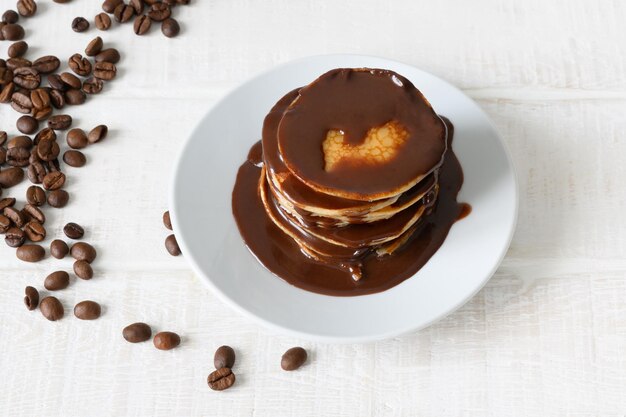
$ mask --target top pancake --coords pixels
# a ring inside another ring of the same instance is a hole
[[[389,70],[371,69],[336,69],[328,72],[301,90],[283,114],[278,127],[278,146],[282,161],[293,175],[317,192],[359,201],[374,201],[394,197],[411,188],[440,164],[446,148],[446,127],[420,92],[405,78]]]

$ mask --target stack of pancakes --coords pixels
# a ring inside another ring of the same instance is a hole
[[[366,256],[387,256],[398,250],[420,230],[420,220],[431,213],[436,204],[439,187],[438,174],[446,148],[447,130],[446,125],[419,91],[405,78],[391,70],[363,69],[333,69],[305,87],[292,91],[279,100],[266,117],[262,134],[263,162],[259,191],[267,216],[298,244],[304,254],[327,265],[348,270],[355,281],[362,278],[361,263]]]

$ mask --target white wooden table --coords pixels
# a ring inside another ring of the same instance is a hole
[[[32,58],[48,52],[67,58],[98,34],[123,53],[118,79],[85,106],[71,110],[78,126],[87,129],[104,122],[112,129],[108,140],[87,149],[88,166],[67,171],[71,204],[64,210],[47,209],[49,235],[59,237],[63,223],[74,220],[87,228],[86,238],[99,249],[94,280],[76,282],[58,294],[66,307],[66,318],[54,324],[21,305],[25,284],[42,288],[44,276],[56,269],[71,269],[71,262],[51,259],[30,266],[17,260],[12,249],[0,244],[0,416],[360,416],[620,416],[626,414],[626,30],[626,3],[619,1],[551,0],[502,1],[254,0],[197,0],[175,11],[183,29],[178,39],[165,39],[154,26],[150,36],[134,36],[131,23],[103,33],[93,28],[81,35],[70,31],[71,19],[80,15],[91,18],[100,11],[100,0],[74,1],[65,5],[39,0],[39,14],[25,23]],[[380,55],[410,63],[447,79],[474,97],[493,119],[511,149],[519,176],[521,199],[519,226],[506,260],[489,284],[463,308],[426,330],[378,343],[357,345],[316,344],[277,335],[232,312],[213,296],[180,258],[172,258],[164,251],[161,215],[167,204],[172,157],[208,107],[232,88],[258,72],[294,58],[308,55],[340,52]],[[184,336],[181,348],[168,352],[157,351],[150,343],[131,345],[122,340],[121,328],[134,321],[147,321],[156,330],[173,330]],[[205,385],[215,347],[229,343],[237,349],[237,386],[219,394]],[[311,361],[300,372],[286,373],[278,368],[281,352],[300,343],[311,351]],[[82,299],[95,299],[104,305],[104,317],[94,322],[79,322],[69,309]],[[5,105],[0,107],[0,128],[14,133],[17,114]],[[23,198],[23,186],[4,194]],[[1,0],[1,10],[14,5],[14,0]],[[10,42],[0,42],[0,53],[4,55]]]

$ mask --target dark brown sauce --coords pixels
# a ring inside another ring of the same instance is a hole
[[[355,296],[381,292],[397,285],[413,275],[426,264],[443,243],[450,229],[464,209],[465,205],[457,203],[456,198],[463,182],[463,175],[461,167],[450,145],[453,132],[452,125],[444,119],[448,125],[448,149],[445,154],[443,164],[439,171],[439,193],[431,213],[419,221],[417,230],[406,244],[391,255],[380,257],[371,254],[363,259],[363,278],[355,282],[347,269],[333,267],[315,260],[303,254],[297,243],[274,224],[267,215],[260,198],[258,187],[261,169],[252,162],[247,161],[239,169],[232,197],[233,213],[240,232],[247,246],[254,255],[267,269],[294,286],[317,293],[336,296]],[[253,161],[257,161],[258,149],[259,144],[255,144],[255,149]]]

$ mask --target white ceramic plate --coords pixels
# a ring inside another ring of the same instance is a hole
[[[423,328],[450,313],[468,301],[492,276],[507,250],[515,228],[518,202],[517,186],[513,168],[505,146],[484,112],[459,90],[441,79],[408,65],[376,57],[348,55],[331,55],[306,58],[288,63],[258,76],[235,89],[208,112],[182,149],[173,176],[171,198],[172,218],[175,232],[185,258],[215,293],[230,306],[272,328],[294,335],[319,341],[348,342],[376,340]],[[334,297],[315,294],[293,287],[266,270],[247,249],[241,238],[231,213],[231,193],[237,171],[252,144],[259,140],[264,117],[276,101],[293,88],[307,84],[326,71],[338,67],[370,67],[391,69],[407,77],[422,91],[439,114],[447,116],[455,126],[454,149],[461,163],[466,178],[458,200],[470,203],[473,209],[469,216],[454,225],[442,247],[416,275],[390,290],[377,294],[354,297]]]

